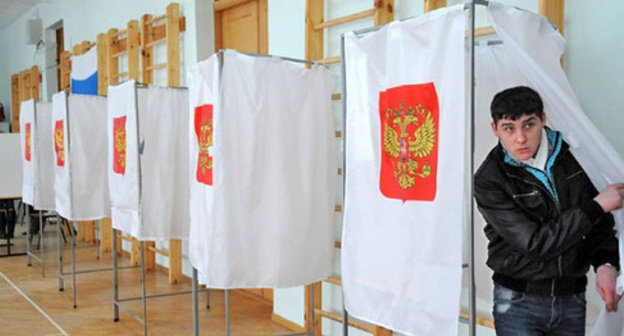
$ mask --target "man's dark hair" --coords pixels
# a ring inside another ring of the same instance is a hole
[[[492,118],[495,124],[501,119],[507,118],[513,120],[514,120],[523,115],[530,115],[534,114],[541,119],[543,114],[543,103],[538,93],[534,90],[525,86],[519,86],[507,89],[500,92],[495,95],[490,106]]]

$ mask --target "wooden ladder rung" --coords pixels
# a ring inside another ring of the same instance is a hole
[[[366,10],[356,13],[342,17],[323,22],[320,23],[313,26],[313,30],[319,30],[330,27],[349,22],[364,18],[374,16],[376,9],[372,9]]]
[[[147,249],[149,251],[151,251],[166,257],[169,257],[169,252],[168,252],[164,250],[159,249],[152,246],[148,246]]]
[[[341,241],[335,241],[334,243],[334,247],[338,249],[341,249]]]
[[[110,56],[114,57],[112,58],[121,56],[127,53],[127,50],[121,50],[121,51],[114,53]]]
[[[374,331],[374,326],[349,318],[348,324],[352,327],[371,333]],[[315,308],[315,313],[319,316],[327,318],[337,322],[342,323],[342,316],[336,313],[328,312],[318,308]]]
[[[339,93],[334,93],[333,95],[332,93],[331,99],[334,100],[340,100],[341,98],[341,94]]]
[[[128,76],[128,72],[120,72],[117,76],[117,78],[121,77]]]
[[[150,41],[147,43],[146,44],[146,48],[148,48],[158,44],[166,42],[166,37],[165,37]]]
[[[494,34],[496,33],[493,27],[491,26],[486,26],[488,27],[483,27],[475,29],[475,35],[476,37],[480,36],[484,36]],[[469,37],[469,33],[467,30],[465,33],[465,38],[467,38]]]
[[[335,133],[335,137],[337,138],[341,138],[342,136],[342,132],[340,130],[336,130]]]
[[[331,64],[340,63],[341,61],[341,57],[339,56],[334,56],[336,57],[332,57],[318,60],[316,62],[324,64]]]
[[[337,212],[341,212],[342,210],[342,206],[338,204],[334,206],[336,207],[335,208],[334,211]]]
[[[342,282],[341,278],[333,276],[332,277],[328,277],[325,281],[332,284],[339,286],[342,286]]]
[[[146,67],[146,70],[151,70],[155,69],[164,68],[167,66],[167,63],[159,63],[157,64],[151,65]]]
[[[493,329],[495,328],[495,325],[493,321],[487,318],[477,316],[476,321],[476,323],[482,326]],[[460,313],[460,317],[467,319],[469,319],[469,313],[462,311]]]
[[[127,241],[132,241],[132,237],[121,236],[121,239]]]
[[[164,14],[159,16],[158,16],[146,21],[148,24],[152,24],[156,22],[160,21],[166,18],[166,14]]]

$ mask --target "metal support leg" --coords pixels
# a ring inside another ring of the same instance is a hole
[[[147,336],[147,319],[146,296],[146,289],[145,262],[144,241],[140,241],[141,263],[141,269],[142,291],[142,302],[143,316],[144,336]]]
[[[39,239],[40,257],[41,271],[42,277],[45,277],[45,270],[44,251],[43,230],[43,216],[42,211],[39,211]]]
[[[75,252],[76,244],[74,234],[74,226],[75,222],[72,222],[72,224],[70,228],[71,250],[72,254],[72,285],[73,297],[74,309],[77,308],[76,299],[76,267]]]
[[[343,307],[343,318],[342,331],[342,335],[344,336],[348,336],[349,332],[348,329],[349,323],[348,325],[349,316],[347,311]]]
[[[32,266],[31,258],[32,246],[31,226],[32,226],[29,206],[25,204],[25,216],[27,224],[27,266],[30,267]]]
[[[206,309],[210,310],[210,296],[209,289],[206,285]]]
[[[64,290],[63,267],[63,249],[61,245],[61,239],[60,239],[63,222],[59,215],[58,217],[57,215],[57,246],[58,266],[58,270],[59,278],[58,276],[59,286],[59,291],[63,291]]]
[[[100,235],[101,237],[100,227],[101,229],[101,220],[96,220],[95,222],[96,234],[96,238],[95,236],[96,242],[96,259],[99,260],[100,258],[100,248],[101,242],[99,238]]]
[[[226,327],[226,336],[230,336],[230,319],[229,294],[229,290],[227,289],[225,289],[225,307]]]
[[[471,124],[470,129],[470,144],[471,148],[470,159],[470,187],[468,195],[473,195],[474,187],[474,181],[475,133],[475,52],[475,0],[469,2],[469,33],[470,75],[469,79],[470,87],[470,119]],[[476,336],[476,298],[475,275],[475,239],[474,234],[475,230],[474,225],[474,197],[470,197],[470,237],[469,276],[470,280],[469,295],[469,336]]]
[[[114,302],[113,304],[114,322],[119,322],[119,308],[117,304],[119,299],[118,286],[118,266],[117,243],[118,245],[117,238],[116,229],[113,229],[112,232],[113,246],[112,250],[113,260],[113,296]]]
[[[192,271],[192,297],[193,319],[193,336],[199,336],[199,327],[198,304],[198,286],[197,273],[197,269],[193,268]]]

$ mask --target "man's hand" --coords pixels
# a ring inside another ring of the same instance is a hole
[[[596,287],[598,292],[602,298],[606,305],[607,312],[613,312],[617,311],[617,307],[621,296],[616,293],[616,281],[618,273],[616,269],[611,266],[603,265],[598,267],[597,271],[596,280]]]
[[[616,183],[607,186],[604,190],[599,193],[594,199],[603,209],[605,212],[609,212],[618,209],[622,207],[624,197],[621,192],[624,188],[624,183]]]

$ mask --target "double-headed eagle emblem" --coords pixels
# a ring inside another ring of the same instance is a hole
[[[213,144],[213,136],[211,131],[212,127],[212,120],[203,120],[199,127],[198,141],[199,153],[199,158],[198,167],[201,171],[201,174],[205,174],[207,170],[212,169],[213,167],[213,162],[212,157],[209,156],[209,149]]]
[[[30,161],[31,159],[31,148],[32,144],[31,129],[31,123],[26,123],[25,126],[25,157],[26,161]]]
[[[433,151],[435,144],[435,125],[431,110],[427,109],[421,104],[405,107],[404,102],[400,102],[398,110],[390,107],[385,110],[385,123],[383,138],[383,147],[385,152],[397,161],[393,162],[393,176],[402,189],[410,188],[416,184],[416,177],[427,178],[431,173],[431,167],[426,159],[421,167],[415,159],[422,159],[428,157]]]
[[[127,146],[126,139],[126,132],[125,128],[119,128],[115,130],[114,137],[114,141],[115,149],[118,154],[117,160],[117,164],[121,167],[122,170],[125,170],[126,159],[126,150]]]
[[[57,163],[58,166],[63,166],[64,160],[64,132],[63,125],[62,121],[57,121],[54,134],[55,143],[56,147]]]
[[[126,116],[122,116],[113,119],[113,172],[123,175],[125,174],[126,163],[127,155],[127,141],[126,120]]]

